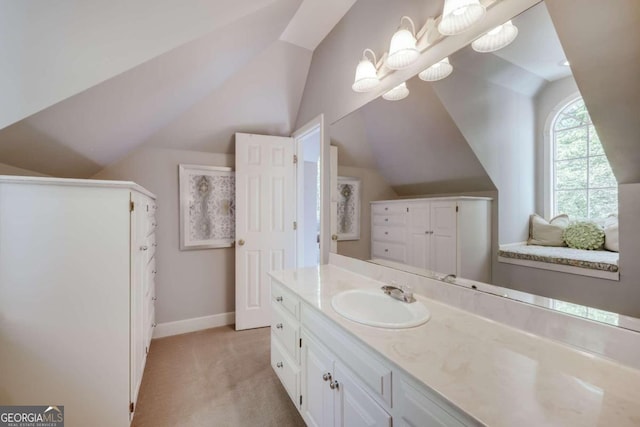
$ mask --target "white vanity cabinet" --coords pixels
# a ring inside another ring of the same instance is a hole
[[[65,406],[65,420],[69,426],[90,425],[98,427],[127,426],[133,415],[155,321],[155,253],[156,243],[155,196],[134,183],[124,182],[2,176],[0,180],[0,358],[1,382],[0,405],[60,404]]]
[[[371,257],[399,262],[445,274],[455,274],[460,277],[486,282],[491,280],[491,199],[474,197],[408,199],[371,202],[372,222],[372,238]]]

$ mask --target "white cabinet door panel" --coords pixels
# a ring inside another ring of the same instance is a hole
[[[378,404],[359,386],[351,373],[339,362],[335,362],[334,367],[334,373],[335,379],[338,383],[337,387],[333,390],[335,394],[335,416],[334,427],[391,427],[391,416]]]
[[[333,425],[334,410],[333,393],[329,386],[331,379],[325,379],[325,375],[332,374],[333,359],[331,355],[306,335],[303,335],[302,358],[302,390],[303,402],[301,408],[303,418],[308,426],[319,427],[328,427]]]
[[[443,201],[441,202],[431,202],[430,214],[431,228],[433,232],[431,235],[431,265],[430,269],[437,272],[447,274],[457,274],[456,249],[457,225],[456,202]]]

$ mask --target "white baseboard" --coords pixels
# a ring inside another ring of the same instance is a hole
[[[230,325],[235,323],[235,312],[228,312],[219,314],[170,322],[160,323],[157,325],[154,331],[153,338],[159,338],[187,333],[222,326]]]

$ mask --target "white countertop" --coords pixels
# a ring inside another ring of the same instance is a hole
[[[640,371],[592,354],[519,330],[436,301],[418,296],[431,312],[431,319],[424,325],[412,329],[390,330],[362,325],[343,318],[331,308],[331,297],[341,291],[359,288],[379,288],[383,283],[332,265],[274,272],[271,276],[289,288],[306,302],[401,369],[436,392],[466,413],[488,426],[640,426]]]

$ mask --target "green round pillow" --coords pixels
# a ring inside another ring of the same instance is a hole
[[[563,238],[567,245],[572,248],[579,249],[594,250],[599,249],[603,246],[605,238],[604,230],[598,225],[592,222],[576,222],[566,227],[563,233]]]

